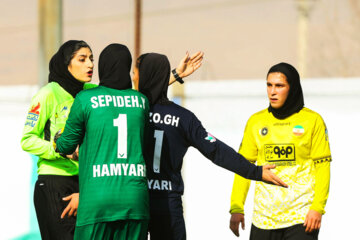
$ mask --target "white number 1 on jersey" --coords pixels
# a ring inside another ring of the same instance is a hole
[[[154,154],[153,161],[153,171],[156,173],[160,173],[160,163],[161,155],[163,140],[164,131],[160,130],[155,130],[154,134],[155,142]]]
[[[113,124],[116,127],[118,127],[118,148],[117,157],[120,158],[127,158],[127,115],[125,114],[119,114],[119,117],[116,119],[114,119]]]

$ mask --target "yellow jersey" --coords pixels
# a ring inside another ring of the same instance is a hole
[[[310,208],[323,214],[329,190],[330,168],[331,155],[326,126],[323,120],[319,114],[307,108],[304,108],[298,112],[285,119],[277,119],[266,109],[252,115],[247,123],[239,152],[250,161],[258,165],[275,164],[276,168],[271,170],[284,181],[290,187],[284,188],[256,181],[255,192],[254,209],[252,222],[256,227],[264,229],[275,229],[287,227],[304,222]],[[250,181],[239,176],[235,175],[231,200],[231,213],[244,213],[244,205],[247,193],[250,185]]]

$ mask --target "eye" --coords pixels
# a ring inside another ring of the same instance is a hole
[[[85,59],[84,58],[80,58],[79,61],[81,62],[85,62]]]

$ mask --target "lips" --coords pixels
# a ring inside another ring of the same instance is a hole
[[[88,76],[92,76],[93,75],[93,71],[91,70],[87,72],[87,74]]]

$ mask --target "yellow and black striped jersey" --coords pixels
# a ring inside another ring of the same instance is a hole
[[[302,110],[285,119],[277,119],[266,109],[251,116],[246,126],[239,152],[251,162],[257,162],[257,165],[275,164],[276,168],[272,171],[288,184],[290,188],[284,188],[260,182],[256,182],[253,218],[253,225],[263,229],[274,229],[287,227],[304,222],[306,215],[310,208],[323,214],[328,194],[331,156],[326,125],[319,114],[307,108],[303,108]],[[244,202],[251,182],[237,175],[235,177],[231,199],[231,213],[244,213]]]

